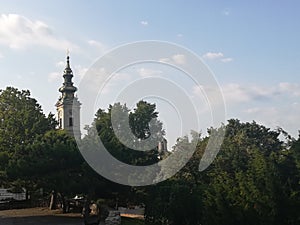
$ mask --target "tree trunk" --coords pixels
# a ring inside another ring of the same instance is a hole
[[[49,209],[51,210],[55,210],[57,205],[57,193],[53,190],[51,194],[50,202]]]
[[[26,189],[25,195],[26,201],[29,200],[29,192],[27,188]]]
[[[62,205],[63,214],[64,213],[68,212],[67,211],[67,207],[65,198],[63,193],[60,193]]]

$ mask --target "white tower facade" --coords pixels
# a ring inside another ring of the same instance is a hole
[[[59,125],[59,129],[63,129],[67,131],[70,135],[75,137],[77,139],[81,139],[80,124],[80,110],[81,104],[78,99],[75,95],[77,88],[73,84],[72,80],[73,76],[73,73],[70,67],[69,56],[67,56],[67,64],[63,75],[64,81],[63,86],[59,88],[59,92],[61,92],[59,99],[55,105],[57,109],[57,117]]]

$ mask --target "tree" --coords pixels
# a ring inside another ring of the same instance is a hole
[[[277,158],[277,166],[280,173],[277,179],[280,183],[280,193],[278,196],[279,206],[279,210],[280,214],[277,219],[282,223],[289,221],[288,225],[289,224],[299,224],[300,222],[299,209],[300,211],[300,134],[297,140],[292,138],[286,134],[287,142],[288,143],[286,147]]]
[[[207,142],[207,138],[200,138],[200,134],[192,130],[191,134],[192,138],[191,139],[187,136],[178,139],[173,152],[171,152],[169,157],[174,155],[176,152],[176,157],[172,160],[173,164],[167,166],[162,168],[161,173],[157,176],[168,176],[176,172],[178,164],[182,164],[185,166],[180,170],[174,176],[163,182],[152,186],[146,187],[146,197],[145,220],[146,224],[169,225],[169,224],[176,225],[184,224],[189,225],[199,224],[201,223],[203,207],[202,204],[203,183],[202,174],[198,170],[200,160]],[[194,147],[196,150],[192,156],[186,164],[184,163],[189,156]]]
[[[158,162],[160,154],[157,147],[159,138],[162,138],[164,134],[164,130],[162,128],[162,124],[158,119],[158,113],[156,110],[155,104],[151,104],[144,101],[139,101],[134,110],[130,111],[125,104],[115,103],[114,105],[110,105],[107,110],[99,109],[96,114],[91,127],[86,127],[88,134],[83,138],[82,143],[85,149],[91,149],[93,144],[99,136],[107,151],[117,159],[127,164],[141,166],[153,164]],[[111,193],[114,192],[115,197],[117,196],[121,202],[134,201],[141,198],[134,194],[139,192],[138,196],[143,196],[143,188],[139,189],[115,184],[104,179],[96,176],[97,182],[102,188],[101,196],[110,194],[105,190],[110,190]],[[147,146],[149,151],[139,151],[135,150],[145,146],[142,143],[143,140],[151,140],[149,141],[155,144]],[[156,174],[152,174],[150,170],[148,179],[155,179]]]
[[[0,175],[2,179],[2,185],[16,185],[26,187],[31,186],[31,181],[25,179],[21,175],[24,168],[28,167],[27,162],[24,158],[28,158],[28,146],[34,142],[37,136],[42,135],[47,131],[55,129],[56,123],[52,114],[49,114],[47,118],[43,113],[41,107],[34,98],[30,98],[30,92],[27,90],[20,91],[16,88],[8,87],[4,90],[0,90],[0,159],[1,163],[0,170]]]
[[[66,207],[65,196],[73,196],[78,193],[81,193],[84,188],[84,182],[82,166],[83,160],[77,146],[75,139],[67,134],[64,130],[56,130],[48,132],[36,139],[34,143],[28,146],[28,160],[25,159],[28,170],[25,170],[23,165],[23,177],[34,181],[37,188],[42,188],[47,193],[53,192],[54,201],[50,208],[54,209],[56,204],[55,205],[56,194],[60,193],[63,205],[63,210],[65,213]]]
[[[19,91],[18,89],[11,87],[7,87],[6,90],[0,90],[0,151],[14,152],[16,146],[24,146],[28,143],[32,143],[37,135],[43,134],[47,131],[55,128],[56,124],[52,114],[47,117],[43,114],[41,107],[34,98],[30,98],[30,92],[26,90]]]
[[[175,176],[164,182],[148,188],[145,216],[147,224],[188,224],[192,225],[197,224],[211,225],[216,224],[244,224],[248,225],[261,224],[299,224],[299,171],[297,166],[299,161],[299,141],[294,141],[291,146],[286,144],[291,141],[283,142],[279,137],[284,133],[282,129],[272,130],[255,122],[250,122],[243,123],[238,120],[229,120],[226,126],[225,138],[218,155],[211,165],[204,172],[199,172],[198,166],[206,147],[213,128],[208,129],[208,136],[198,139],[196,151],[189,161]],[[195,140],[189,140],[187,136],[179,139],[177,145],[186,151]],[[194,137],[200,136],[194,133]]]
[[[162,124],[157,118],[159,113],[155,111],[155,104],[151,104],[144,101],[140,101],[132,113],[126,106],[116,102],[114,105],[110,105],[107,112],[101,109],[97,111],[93,126],[95,126],[99,136],[104,145],[111,154],[118,159],[126,163],[134,165],[149,165],[157,162],[159,154],[157,148],[158,141],[163,137],[164,131],[162,128]],[[146,146],[140,146],[140,140],[151,139],[152,143],[155,141],[156,145],[150,151],[137,151],[131,148],[130,145],[136,149],[140,149]],[[112,122],[112,118],[116,118],[116,120]]]
[[[214,162],[206,172],[209,182],[209,187],[205,192],[204,196],[208,196],[204,199],[205,213],[204,224],[216,224],[220,223],[233,224],[279,224],[286,223],[286,220],[279,222],[278,218],[281,216],[281,210],[279,198],[281,191],[281,184],[279,180],[280,174],[278,167],[278,160],[285,149],[284,143],[279,138],[281,132],[277,130],[273,131],[265,127],[254,122],[250,123],[242,123],[237,120],[230,120],[226,127],[226,133],[224,141],[220,151]]]

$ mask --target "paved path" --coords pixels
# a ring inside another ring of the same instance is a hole
[[[10,218],[6,218],[0,217],[0,224],[3,225],[83,225],[83,220],[80,218],[71,218],[52,216],[32,216],[28,217],[22,217]]]
[[[62,214],[60,210],[50,210],[47,208],[26,208],[28,209],[10,210],[0,210],[0,225],[83,225],[83,220],[80,216],[80,214]]]

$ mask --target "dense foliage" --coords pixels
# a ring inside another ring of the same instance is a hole
[[[104,145],[111,154],[118,159],[126,163],[133,165],[149,165],[158,161],[159,154],[156,146],[148,151],[137,151],[130,148],[131,144],[136,149],[142,149],[144,146],[139,146],[140,140],[151,138],[157,143],[164,134],[162,127],[162,123],[157,119],[158,114],[155,110],[155,105],[140,100],[132,113],[125,105],[118,103],[109,106],[108,110],[106,111],[99,109],[94,120],[93,124],[96,128],[98,134]],[[128,129],[135,135],[128,137],[128,130],[121,129],[126,126],[127,123],[129,125]],[[117,120],[113,127],[112,122],[112,113]],[[118,131],[119,137],[115,136]],[[127,144],[128,139],[131,143]],[[121,138],[122,142],[119,139]]]
[[[89,145],[95,137],[100,138],[107,151],[116,158],[121,161],[128,164],[141,166],[150,165],[159,161],[159,157],[163,156],[158,150],[157,146],[158,142],[164,135],[164,131],[162,127],[162,123],[158,120],[158,115],[155,104],[151,104],[141,100],[131,112],[125,105],[118,103],[109,106],[107,110],[99,109],[96,114],[91,127],[86,127],[87,131],[87,135],[82,139],[83,149],[89,149]],[[121,205],[125,206],[131,202],[137,202],[140,196],[135,188],[110,182],[95,173],[93,179],[97,178],[97,182],[93,182],[93,186],[101,183],[101,187],[92,191],[97,195],[105,198],[110,197],[117,199]],[[152,138],[156,145],[147,151],[140,151],[134,150],[129,146],[131,146],[135,149],[142,149],[140,141],[148,138]],[[134,135],[129,137],[127,136],[129,132],[126,127],[131,130]],[[150,132],[151,134],[155,132],[154,137],[150,137]],[[155,175],[154,173],[150,179],[155,179]],[[112,118],[118,118],[114,123]],[[131,143],[126,143],[129,139]],[[118,136],[115,134],[119,131]],[[121,173],[120,176],[124,176]]]
[[[4,90],[0,90],[0,186],[10,188],[14,191],[21,191],[21,188],[25,188],[28,194],[32,199],[37,192],[42,196],[41,189],[47,195],[53,190],[69,194],[74,193],[81,188],[78,181],[78,176],[82,174],[81,167],[83,161],[81,156],[77,149],[75,140],[63,131],[59,130],[54,130],[57,124],[52,114],[45,116],[40,106],[34,98],[30,97],[30,91],[20,91],[15,88],[9,87]]]
[[[203,137],[199,141],[194,155],[184,168],[171,179],[148,189],[148,198],[146,210],[146,224],[188,224],[192,225],[201,224],[213,225],[220,224],[300,224],[300,176],[299,164],[300,140],[293,140],[282,130],[273,131],[254,122],[250,123],[242,123],[238,120],[229,120],[226,126],[226,135],[220,151],[213,163],[208,169],[203,172],[198,171],[199,162],[204,151],[209,137]]]
[[[272,130],[255,122],[243,122],[232,119],[223,127],[226,131],[225,138],[219,153],[213,162],[205,171],[199,172],[199,163],[205,151],[210,136],[216,128],[209,128],[207,136],[203,136],[193,131],[191,137],[179,137],[175,150],[186,151],[196,144],[196,150],[189,162],[173,177],[161,183],[152,186],[136,188],[119,185],[105,179],[92,170],[83,159],[77,148],[75,140],[63,131],[55,129],[56,125],[53,115],[45,116],[36,100],[30,97],[29,91],[20,91],[15,88],[10,87],[0,91],[0,186],[20,188],[25,188],[33,198],[36,191],[42,188],[47,195],[54,190],[66,196],[73,196],[78,193],[88,194],[93,198],[108,198],[112,201],[118,200],[119,203],[128,203],[145,204],[145,224],[176,225],[209,225],[224,224],[228,225],[243,224],[247,225],[258,224],[264,225],[279,224],[295,225],[300,223],[300,136],[297,140],[292,138],[282,129]],[[167,156],[161,156],[156,147],[146,152],[135,151],[126,146],[126,133],[119,132],[123,141],[120,141],[113,127],[112,115],[119,117],[118,124],[113,125],[121,131],[129,123],[130,128],[134,135],[134,147],[140,147],[141,140],[151,139],[160,140],[164,135],[162,124],[159,120],[155,105],[141,100],[131,112],[126,106],[119,103],[109,106],[108,110],[98,109],[91,127],[87,127],[87,134],[81,142],[88,143],[94,136],[94,130],[112,155],[123,162],[134,165],[148,165],[154,163]],[[155,176],[166,176],[173,168],[161,168],[161,172]],[[175,163],[181,163],[184,158],[178,157]]]

